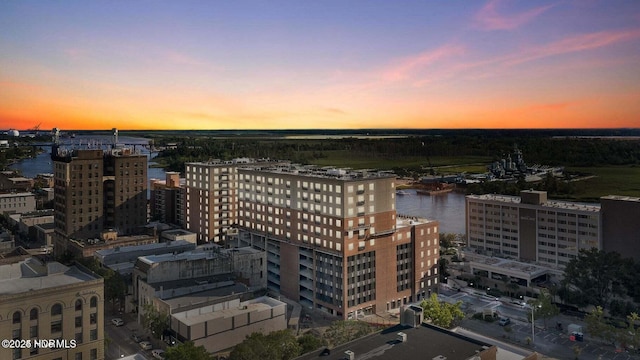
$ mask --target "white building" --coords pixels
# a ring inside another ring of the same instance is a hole
[[[573,202],[548,200],[546,191],[521,191],[521,197],[491,194],[479,195],[470,195],[466,197],[466,211],[467,245],[477,253],[536,263],[554,268],[564,268],[569,261],[577,256],[580,249],[603,248],[600,205]]]

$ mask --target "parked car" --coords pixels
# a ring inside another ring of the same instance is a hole
[[[143,341],[139,343],[139,346],[144,350],[151,350],[152,348],[152,344],[148,341]]]
[[[138,343],[142,341],[142,338],[136,334],[134,333],[133,332],[132,336],[131,336],[134,341],[134,342]]]
[[[510,324],[510,319],[505,317],[501,318],[500,317],[499,324],[501,326],[505,326]]]
[[[112,324],[119,327],[119,326],[123,326],[125,324],[123,320],[120,318],[115,318],[113,319],[112,320]]]
[[[152,356],[157,359],[163,360],[164,359],[164,355],[165,351],[161,349],[155,349],[153,350],[152,351]]]

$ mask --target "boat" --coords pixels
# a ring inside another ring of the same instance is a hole
[[[454,190],[452,189],[454,188],[444,188],[446,189],[426,190],[417,190],[416,193],[420,195],[426,195],[430,196],[444,194],[448,193]]]
[[[397,189],[396,194],[401,196],[405,195],[409,195],[410,193],[406,191],[402,190],[398,190]]]
[[[420,195],[426,195],[430,196],[444,194],[448,193],[454,190],[455,185],[444,183],[439,183],[435,183],[429,184],[423,188],[416,191],[416,193]]]

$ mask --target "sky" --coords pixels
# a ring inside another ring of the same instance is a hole
[[[388,128],[437,129],[498,128],[640,128],[640,0],[481,1],[331,1],[221,1],[214,0],[148,1],[32,1],[0,1],[0,129],[59,128],[65,130],[98,129],[351,129]]]

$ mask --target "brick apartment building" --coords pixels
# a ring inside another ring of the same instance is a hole
[[[57,256],[66,250],[68,239],[81,240],[99,238],[104,230],[114,230],[120,235],[131,235],[136,233],[140,227],[147,223],[147,156],[135,153],[129,148],[116,148],[109,150],[81,149],[68,150],[54,147],[52,154],[55,181],[54,188],[55,195],[54,202],[55,217],[54,250]]]
[[[318,168],[271,161],[259,162],[247,159],[233,161],[186,164],[186,224],[188,229],[199,234],[199,242],[224,240],[228,234],[237,234],[232,228],[238,228],[237,245],[254,247],[267,252],[267,273],[268,287],[310,308],[315,308],[345,318],[399,308],[403,304],[419,300],[436,289],[439,252],[438,222],[399,217],[395,212],[395,177],[390,173]]]

